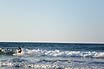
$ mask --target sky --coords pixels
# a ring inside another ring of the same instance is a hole
[[[104,0],[0,0],[0,41],[32,41],[39,42],[37,41],[48,42],[87,42],[103,42],[104,44]]]

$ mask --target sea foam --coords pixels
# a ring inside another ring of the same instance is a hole
[[[30,55],[35,56],[47,56],[60,57],[85,57],[98,58],[104,58],[104,52],[90,51],[68,51],[54,50],[49,50],[35,49],[23,49],[24,54],[22,55],[25,56],[32,56]],[[1,54],[4,55],[2,54],[11,55],[16,54],[16,50],[9,50],[1,49],[0,54]]]

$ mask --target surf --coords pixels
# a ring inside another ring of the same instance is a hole
[[[12,55],[16,56],[23,56],[24,54],[23,48],[20,49],[23,51],[19,52],[18,48],[16,51],[17,52]]]
[[[0,50],[0,55],[5,55],[18,56],[46,56],[59,57],[83,57],[86,58],[84,57],[98,58],[104,58],[104,52],[102,51],[103,52],[95,51],[66,51],[56,50],[58,49],[54,50],[49,50],[37,49],[33,49],[21,48],[22,50],[21,54],[20,52],[19,54],[18,49],[13,50],[1,49]]]

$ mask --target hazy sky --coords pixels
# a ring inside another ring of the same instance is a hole
[[[61,42],[104,42],[104,0],[0,0],[0,41],[44,41]]]

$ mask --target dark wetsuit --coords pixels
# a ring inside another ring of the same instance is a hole
[[[22,51],[22,50],[19,46],[18,53],[21,53]]]

